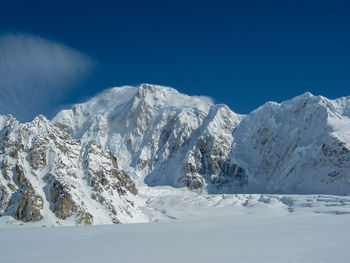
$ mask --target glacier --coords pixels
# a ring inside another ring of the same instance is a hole
[[[350,238],[349,220],[350,216],[350,197],[289,195],[202,195],[183,189],[168,189],[164,186],[159,189],[149,188],[153,193],[148,207],[154,205],[164,218],[156,223],[142,224],[103,225],[84,227],[35,227],[31,225],[17,226],[1,226],[1,220],[10,220],[10,218],[0,218],[0,262],[19,262],[23,261],[39,263],[44,262],[143,262],[147,263],[166,262],[172,263],[183,262],[223,263],[240,262],[280,262],[293,263],[298,262],[313,263],[317,262],[348,263],[350,256],[349,246]],[[284,204],[288,205],[295,212],[289,212]]]

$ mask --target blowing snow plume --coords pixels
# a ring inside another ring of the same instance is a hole
[[[21,121],[27,121],[39,114],[52,114],[55,106],[79,80],[86,76],[92,65],[91,59],[87,56],[59,43],[28,34],[7,34],[0,36],[0,114],[12,114]]]

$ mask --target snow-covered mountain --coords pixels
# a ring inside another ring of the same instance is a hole
[[[215,176],[229,172],[234,177],[237,173],[237,168],[226,161],[233,141],[233,131],[244,116],[233,113],[226,105],[215,105],[206,97],[192,97],[182,94],[171,88],[144,84],[139,87],[126,87],[111,89],[85,103],[76,105],[70,110],[61,111],[53,120],[54,124],[63,129],[76,138],[85,141],[95,140],[104,147],[110,150],[117,158],[122,168],[135,175],[135,178],[145,182],[148,186],[167,185],[178,187],[186,186],[191,189],[202,189],[207,183],[211,184]]]
[[[36,221],[44,219],[53,224],[89,224],[148,221],[142,211],[148,190],[155,186],[186,187],[194,191],[206,193],[299,193],[350,194],[350,96],[333,100],[307,93],[282,103],[269,102],[247,115],[240,115],[233,112],[225,105],[215,105],[208,97],[187,96],[171,88],[147,84],[137,87],[128,86],[107,90],[84,103],[75,105],[71,109],[60,111],[51,122],[41,116],[28,123],[21,124],[10,116],[0,116],[0,160],[1,164],[0,185],[0,215],[11,215],[23,221]],[[142,192],[139,196],[138,189]]]
[[[280,103],[268,102],[244,118],[233,134],[234,138],[229,159],[244,169],[247,177],[242,190],[248,192],[289,193],[305,193],[350,194],[350,113],[349,109],[350,103],[350,96],[334,100],[330,100],[321,96],[314,96],[308,92],[293,99]]]
[[[224,105],[216,105],[204,97],[192,97],[181,94],[174,89],[153,85],[143,84],[138,87],[125,87],[111,89],[83,104],[75,105],[72,109],[62,111],[54,118],[53,122],[76,138],[86,142],[94,140],[113,153],[120,162],[121,167],[133,175],[136,180],[149,186],[168,185],[175,187],[186,186],[191,189],[203,189],[211,193],[253,192],[284,193],[317,193],[340,194],[350,193],[350,97],[333,100],[307,93],[281,104],[269,102],[246,116],[236,114]]]
[[[49,225],[101,224],[106,223],[133,222],[141,222],[146,220],[142,213],[134,204],[136,199],[137,190],[130,178],[124,171],[118,169],[117,162],[114,156],[108,151],[103,150],[99,145],[92,141],[83,144],[55,126],[43,116],[38,116],[32,122],[21,124],[14,117],[10,116],[0,116],[0,163],[1,167],[0,180],[0,216],[8,215],[25,222],[42,220]]]

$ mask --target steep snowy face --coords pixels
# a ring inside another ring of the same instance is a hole
[[[150,186],[161,185],[170,185],[176,187],[186,186],[192,189],[200,189],[206,184],[212,184],[215,177],[223,172],[228,167],[227,158],[233,140],[232,132],[244,116],[233,113],[226,105],[214,105],[208,98],[184,95],[171,88],[147,84],[143,84],[139,87],[125,87],[112,89],[83,104],[76,105],[72,109],[60,112],[53,120],[56,126],[61,127],[73,136],[84,141],[94,140],[109,150],[118,158],[120,166],[125,169]]]
[[[55,125],[64,129],[74,137],[85,142],[94,140],[104,148],[108,149],[118,158],[120,166],[136,178],[140,184],[145,183],[149,186],[166,185],[177,187],[185,186],[193,190],[204,189],[212,193],[244,192],[293,193],[317,193],[340,194],[350,193],[349,183],[350,175],[350,98],[346,97],[333,100],[307,93],[280,104],[269,102],[246,116],[234,114],[226,105],[215,105],[207,99],[183,95],[173,89],[154,85],[143,84],[139,87],[125,87],[111,89],[83,104],[76,105],[72,109],[60,112],[53,121]]]
[[[0,215],[10,215],[23,222],[36,221],[41,221],[45,224],[52,225],[60,225],[91,224],[136,222],[145,221],[141,211],[133,204],[136,199],[137,189],[126,173],[118,168],[116,158],[108,151],[104,151],[102,147],[91,141],[84,144],[77,140],[73,139],[70,135],[56,127],[43,116],[36,117],[32,122],[21,124],[11,116],[0,116]]]
[[[298,97],[280,104],[269,102],[251,113],[243,120],[234,132],[234,140],[230,157],[231,162],[236,164],[245,171],[244,191],[251,192],[257,192],[310,193],[346,194],[350,192],[350,137],[349,98],[342,98],[335,100],[329,100],[323,97],[306,93]]]

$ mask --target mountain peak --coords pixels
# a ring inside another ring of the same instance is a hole
[[[45,116],[40,114],[41,115],[36,116],[33,120],[32,122],[35,123],[41,123],[39,122],[47,123],[51,124],[51,123]]]
[[[171,94],[179,94],[179,92],[175,89],[169,87],[151,84],[149,84],[143,83],[145,84],[141,84],[138,88],[136,95],[139,98],[144,98],[148,96],[157,97],[166,97]]]
[[[300,97],[309,98],[309,97],[313,97],[314,96],[311,92],[307,91],[306,92],[298,96]]]

